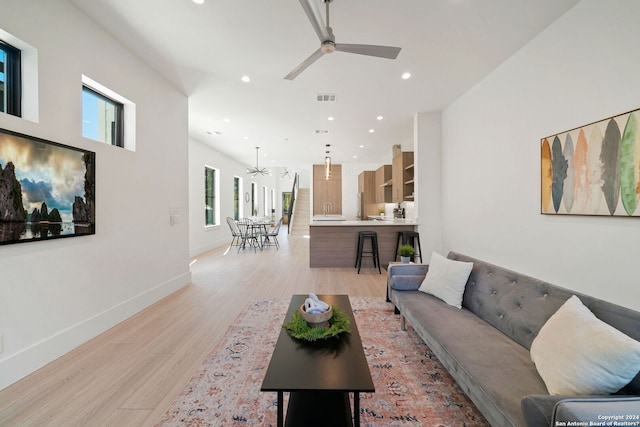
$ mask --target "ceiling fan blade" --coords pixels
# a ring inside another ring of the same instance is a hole
[[[373,45],[351,44],[344,44],[340,43],[335,45],[335,50],[337,51],[358,54],[392,59],[396,59],[402,48],[396,47]]]
[[[331,39],[330,34],[325,25],[323,19],[322,15],[319,8],[316,0],[299,0],[300,3],[313,27],[320,41],[323,42]]]
[[[289,74],[284,77],[284,79],[291,80],[295,79],[299,74],[320,58],[324,54],[321,49],[318,49],[310,56],[292,70]]]

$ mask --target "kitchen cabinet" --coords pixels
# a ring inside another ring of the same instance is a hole
[[[364,204],[371,204],[376,203],[375,184],[375,171],[362,171],[358,176],[358,192],[362,194]]]
[[[374,216],[379,214],[379,208],[376,201],[376,184],[375,180],[376,176],[376,171],[364,171],[358,175],[358,192],[361,193],[362,200],[361,215],[365,219],[369,216]]]
[[[413,152],[403,152],[394,158],[392,164],[392,203],[400,203],[404,201],[414,201],[414,159]]]
[[[383,165],[375,171],[375,203],[389,203],[393,202],[392,195],[392,165]]]
[[[342,215],[342,180],[341,165],[331,165],[331,171],[328,181],[325,177],[325,165],[313,165],[313,215],[326,215],[324,214],[338,215]]]

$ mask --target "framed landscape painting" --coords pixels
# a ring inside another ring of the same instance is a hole
[[[0,244],[9,244],[95,234],[95,153],[53,142],[6,130],[0,128]]]
[[[632,217],[640,217],[640,133],[639,128],[640,110],[636,110],[541,139],[541,213],[555,215],[586,215]]]

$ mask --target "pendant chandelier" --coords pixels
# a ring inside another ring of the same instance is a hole
[[[330,179],[331,169],[331,157],[329,156],[330,152],[329,150],[330,144],[326,144],[325,159],[324,163],[325,165],[325,180],[329,180]]]
[[[256,162],[255,167],[249,168],[248,167],[246,173],[252,175],[253,178],[259,174],[264,176],[265,175],[271,175],[271,171],[266,168],[261,168],[259,167],[258,156],[258,151],[260,147],[255,147],[256,149]]]

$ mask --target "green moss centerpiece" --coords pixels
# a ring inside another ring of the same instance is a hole
[[[350,333],[350,319],[341,309],[336,306],[332,306],[332,316],[329,320],[329,327],[315,327],[310,325],[303,317],[299,310],[294,313],[290,321],[284,323],[283,326],[293,338],[309,341],[315,341],[335,337],[342,333]]]

